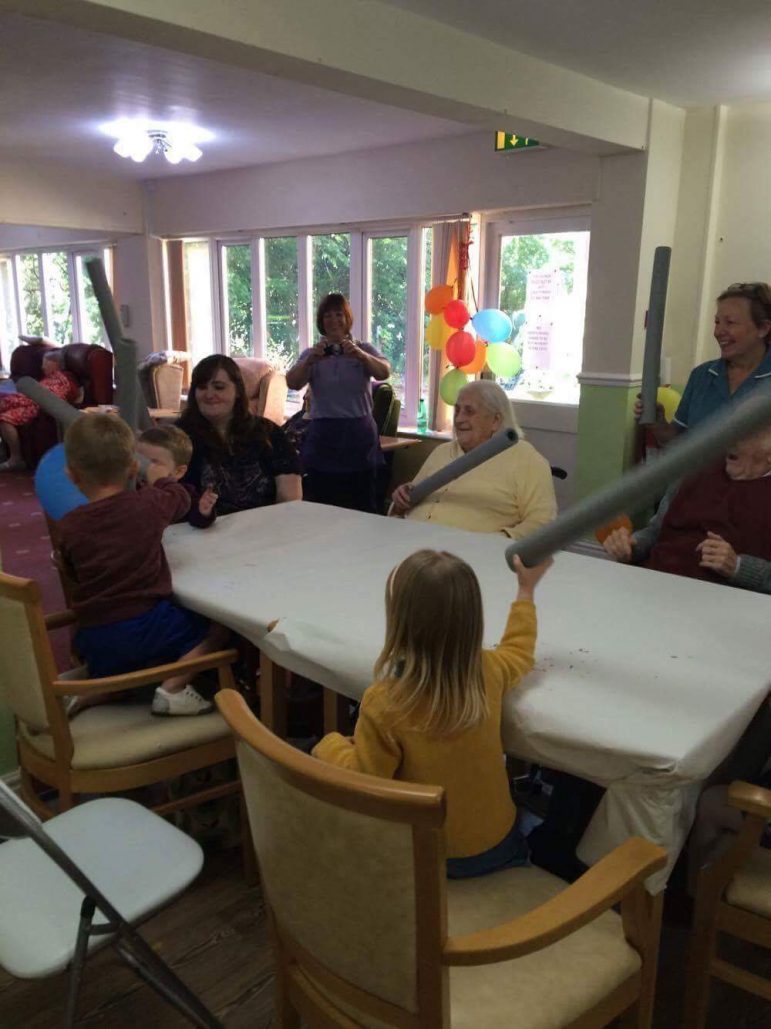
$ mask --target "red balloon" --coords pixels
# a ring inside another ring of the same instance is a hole
[[[474,358],[476,351],[475,340],[469,333],[462,331],[457,331],[448,340],[446,346],[446,354],[449,361],[457,367],[461,367],[471,362]]]
[[[451,300],[445,307],[443,311],[443,316],[447,324],[457,329],[461,329],[467,324],[470,319],[470,314],[467,307],[463,301],[459,300]]]

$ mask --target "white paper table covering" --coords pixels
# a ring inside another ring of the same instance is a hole
[[[539,630],[536,670],[506,698],[502,739],[508,752],[594,780],[609,788],[578,850],[588,864],[595,861],[632,833],[641,833],[670,850],[671,865],[650,882],[651,889],[662,888],[691,824],[698,787],[735,744],[768,690],[767,636],[771,622],[771,597],[562,552],[537,592]],[[502,631],[517,582],[504,560],[507,538],[296,502],[225,517],[203,532],[180,524],[166,531],[165,542],[178,601],[243,633],[280,665],[357,699],[371,682],[371,668],[384,639],[384,588],[388,572],[405,556],[424,546],[450,550],[470,562],[480,579],[485,608],[485,643],[494,645]],[[278,618],[280,624],[268,635],[267,626]]]

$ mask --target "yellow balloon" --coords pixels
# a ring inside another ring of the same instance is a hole
[[[431,348],[439,351],[443,350],[448,340],[457,330],[446,323],[442,314],[432,316],[425,331],[425,340]]]
[[[681,399],[680,393],[671,387],[659,387],[657,393],[657,403],[662,405],[664,409],[664,413],[667,421],[671,423]]]

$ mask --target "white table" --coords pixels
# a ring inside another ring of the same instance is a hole
[[[502,739],[507,752],[595,781],[608,789],[578,849],[583,860],[591,864],[631,834],[641,834],[669,849],[670,865],[648,884],[653,891],[662,888],[690,828],[701,783],[733,748],[769,689],[767,640],[771,627],[771,597],[562,552],[537,593],[539,628],[536,669],[505,701]],[[447,549],[469,561],[480,579],[485,607],[485,643],[496,644],[517,584],[504,561],[505,538],[295,502],[229,516],[203,532],[182,524],[167,530],[165,542],[178,601],[228,625],[252,641],[276,666],[307,676],[343,696],[358,699],[371,682],[371,668],[384,639],[384,588],[388,572],[409,553],[424,546]],[[265,696],[269,697],[276,668],[269,665]]]

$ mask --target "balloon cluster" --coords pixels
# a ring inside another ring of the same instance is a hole
[[[464,302],[453,297],[454,289],[451,285],[440,285],[431,289],[425,296],[425,309],[431,316],[425,334],[426,341],[433,350],[444,351],[449,362],[455,367],[444,375],[440,383],[440,394],[445,403],[453,406],[459,392],[469,381],[468,377],[481,371],[486,366],[501,378],[514,377],[521,369],[521,359],[519,353],[508,341],[512,333],[512,321],[503,311],[496,309],[482,309],[472,316]],[[470,322],[475,334],[467,330]]]

